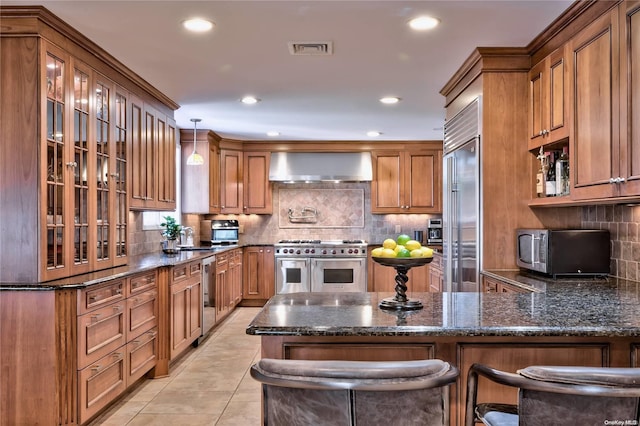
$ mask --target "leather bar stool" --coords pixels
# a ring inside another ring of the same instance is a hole
[[[512,426],[523,425],[542,426],[571,424],[578,425],[640,425],[640,368],[616,368],[561,366],[532,366],[519,370],[515,374],[501,371],[479,364],[474,364],[470,369],[467,381],[466,426],[472,426],[479,421],[491,426]],[[518,405],[487,403],[477,403],[478,395],[478,376],[485,377],[496,383],[519,388]]]
[[[263,359],[251,367],[251,376],[262,383],[263,397],[263,424],[277,426],[364,425],[368,426],[385,425],[420,425],[449,425],[449,390],[447,386],[455,381],[459,374],[458,369],[440,360],[429,360],[382,362],[288,360]]]

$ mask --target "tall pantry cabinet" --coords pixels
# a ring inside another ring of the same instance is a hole
[[[0,196],[0,216],[3,237],[0,241],[0,280],[7,282],[31,282],[46,281],[125,264],[127,260],[128,216],[132,182],[137,183],[139,167],[132,165],[133,140],[152,140],[155,151],[165,153],[160,166],[167,166],[175,154],[175,126],[172,122],[173,111],[177,106],[90,41],[41,7],[3,7],[0,67],[2,96],[0,100],[0,140],[0,176],[3,186]],[[153,124],[157,130],[159,122],[164,127],[151,137],[134,126],[134,106],[141,103],[145,111],[153,107],[157,113]],[[175,186],[157,185],[160,201],[175,200]],[[175,177],[170,168],[162,175]]]

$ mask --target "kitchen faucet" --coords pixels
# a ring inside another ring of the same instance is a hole
[[[192,227],[182,227],[181,234],[181,245],[186,246],[193,246],[193,232],[194,232]]]

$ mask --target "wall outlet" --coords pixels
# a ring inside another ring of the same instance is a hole
[[[240,234],[244,233],[244,226],[242,225],[240,225],[238,226],[239,230],[238,228],[238,233]]]
[[[401,225],[396,225],[395,228],[395,233],[401,233]]]

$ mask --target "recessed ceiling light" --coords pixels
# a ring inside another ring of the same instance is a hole
[[[381,135],[382,133],[378,131],[368,131],[367,134],[367,136],[372,137],[377,137]]]
[[[190,31],[195,32],[204,32],[208,31],[212,29],[214,25],[211,21],[201,18],[194,18],[183,21],[182,26]]]
[[[277,131],[269,131],[265,134],[267,134],[267,136],[272,137],[276,137],[280,135],[281,134]]]
[[[395,104],[399,102],[400,100],[400,98],[398,97],[394,97],[390,96],[388,97],[384,97],[379,99],[380,102],[384,104]]]
[[[438,19],[430,16],[420,16],[409,21],[409,25],[412,29],[421,31],[435,28],[440,22]]]
[[[241,101],[242,103],[247,104],[255,104],[259,102],[261,100],[253,96],[246,96],[241,99]]]

